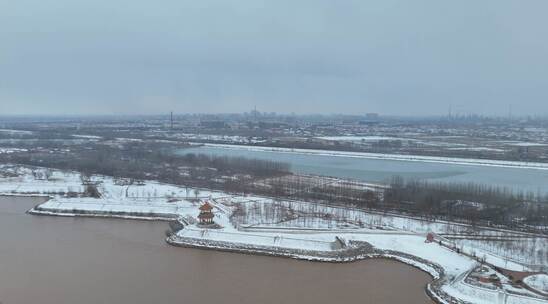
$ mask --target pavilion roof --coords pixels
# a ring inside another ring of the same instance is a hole
[[[204,211],[210,211],[214,208],[213,207],[210,203],[206,201],[204,204],[199,207],[199,210]]]

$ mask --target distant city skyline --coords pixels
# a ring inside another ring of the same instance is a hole
[[[182,113],[240,113],[257,107],[260,111],[303,114],[364,114],[368,112],[401,116],[441,116],[449,114],[501,116],[548,115],[548,20],[544,16],[548,9],[548,0],[518,1],[514,0],[458,1],[453,2],[392,0],[374,2],[317,0],[293,1],[242,0],[237,2],[168,0],[158,4],[125,0],[117,1],[22,0],[0,2],[0,115],[116,115]]]

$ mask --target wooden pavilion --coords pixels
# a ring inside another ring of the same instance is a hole
[[[214,216],[213,211],[212,213],[213,207],[210,203],[206,201],[203,205],[201,205],[199,209],[200,211],[198,218],[200,222],[201,225],[209,225],[214,224],[213,220]]]

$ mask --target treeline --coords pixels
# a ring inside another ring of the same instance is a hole
[[[273,178],[266,181],[264,186],[259,183],[253,183],[254,188],[262,189],[266,190],[267,194],[276,197],[283,197],[313,201],[323,201],[331,204],[346,205],[356,205],[368,207],[374,207],[378,205],[381,197],[379,192],[371,188],[365,187],[364,184],[356,181],[336,179],[322,176],[311,176],[296,175],[292,176],[285,176]]]
[[[433,182],[412,179],[406,180],[396,175],[391,181],[390,186],[385,192],[383,202],[386,207],[421,214],[427,216],[445,217],[450,219],[457,218],[465,219],[473,223],[478,222],[486,222],[507,225],[527,224],[548,226],[548,196],[538,193],[517,191],[504,187],[491,186],[476,183],[450,182]]]
[[[274,174],[285,173],[289,173],[290,169],[291,169],[289,163],[258,159],[253,159],[242,157],[238,157],[220,156],[201,154],[188,153],[179,157],[180,162],[192,167],[212,167],[222,172],[230,172],[234,170],[241,172],[245,172],[254,176],[268,176]]]
[[[512,191],[508,188],[484,185],[475,183],[443,182],[430,182],[422,180],[406,180],[398,176],[391,179],[390,186],[383,189],[369,187],[360,182],[317,176],[290,175],[271,178],[247,183],[235,183],[225,185],[225,189],[234,192],[248,192],[270,196],[279,199],[287,199],[302,200],[342,206],[365,208],[380,211],[390,211],[409,214],[427,219],[437,219],[454,220],[471,224],[498,225],[509,227],[521,227],[525,229],[534,229],[538,228],[546,232],[548,225],[548,196],[527,192]]]
[[[236,176],[245,176],[250,179],[263,178],[289,174],[290,167],[287,163],[239,157],[218,156],[192,153],[184,155],[177,155],[173,152],[174,146],[170,144],[137,142],[130,142],[118,145],[94,144],[88,144],[80,146],[72,146],[69,151],[51,153],[47,150],[33,150],[25,153],[7,154],[0,155],[0,161],[67,170],[74,170],[86,175],[98,174],[119,177],[138,179],[156,179],[164,182],[176,184],[202,187],[215,186],[213,180],[223,178],[232,179]]]
[[[388,200],[398,201],[404,199],[417,202],[421,201],[427,203],[438,203],[444,200],[459,200],[474,201],[489,205],[506,205],[526,201],[545,201],[548,197],[542,195],[538,193],[530,192],[516,191],[507,187],[502,187],[482,184],[471,182],[433,182],[424,180],[412,179],[406,180],[400,176],[395,176],[391,179],[389,192],[388,190],[386,194]]]
[[[405,180],[400,177],[394,177],[386,189],[368,187],[362,183],[319,176],[292,175],[288,163],[239,157],[219,156],[189,153],[182,155],[176,155],[172,144],[156,142],[127,142],[122,144],[91,144],[72,146],[68,149],[58,149],[53,154],[49,148],[44,150],[36,149],[24,153],[0,154],[0,161],[36,166],[78,171],[85,175],[98,174],[140,180],[154,180],[189,187],[216,189],[232,193],[249,193],[269,196],[279,199],[296,199],[335,205],[374,209],[380,211],[394,211],[408,213],[426,218],[438,218],[476,223],[526,227],[548,227],[548,197],[538,194],[512,191],[511,189],[471,183],[455,183],[429,182],[421,180]]]

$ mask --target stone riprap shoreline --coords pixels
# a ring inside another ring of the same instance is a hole
[[[426,272],[432,276],[434,280],[425,287],[425,291],[432,299],[438,303],[466,303],[455,298],[444,292],[441,288],[447,280],[443,267],[423,259],[401,252],[390,250],[381,250],[376,248],[367,242],[359,241],[350,241],[346,248],[333,251],[326,251],[295,249],[266,246],[220,241],[214,241],[205,239],[181,237],[174,233],[167,237],[166,242],[171,245],[181,247],[220,251],[247,254],[289,258],[314,262],[346,263],[369,259],[388,259],[398,261],[419,269]]]

